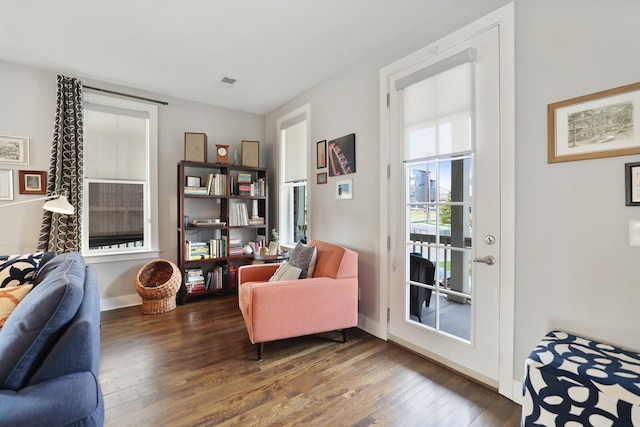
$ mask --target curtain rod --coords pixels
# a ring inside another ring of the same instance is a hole
[[[93,87],[91,86],[83,85],[83,88],[94,90],[106,93],[118,95],[136,99],[152,102],[157,103],[163,105],[168,105],[168,102],[137,96],[110,90]]]

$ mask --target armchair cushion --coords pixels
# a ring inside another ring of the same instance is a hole
[[[292,265],[301,269],[302,270],[299,278],[303,279],[309,277],[313,277],[316,262],[317,252],[316,247],[311,245],[308,246],[303,244],[302,242],[298,242],[292,252],[289,262]]]
[[[269,282],[273,282],[291,280],[295,280],[299,278],[302,271],[302,269],[298,267],[292,265],[287,262],[282,262],[279,267],[274,274],[269,280]]]

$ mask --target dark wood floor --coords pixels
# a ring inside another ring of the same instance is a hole
[[[168,313],[142,316],[139,306],[102,313],[100,382],[104,393],[106,426],[202,426],[225,425],[256,426],[281,425],[342,426],[515,426],[519,425],[520,407],[495,392],[460,376],[397,346],[376,338],[358,329],[351,330],[349,341],[344,345],[338,332],[266,343],[264,362],[257,361],[255,347],[250,342],[234,295],[191,302]]]

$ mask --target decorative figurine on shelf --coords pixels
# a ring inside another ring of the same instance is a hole
[[[250,244],[246,244],[243,248],[243,253],[248,255],[253,253],[253,248]]]

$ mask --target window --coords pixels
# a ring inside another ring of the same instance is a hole
[[[83,255],[88,256],[139,253],[157,250],[158,241],[157,220],[157,107],[154,105],[89,93],[84,96],[84,190],[82,232]]]
[[[278,120],[279,142],[279,225],[280,243],[285,246],[292,246],[299,241],[306,243],[308,232],[308,216],[307,203],[308,197],[307,184],[309,133],[308,120],[309,108],[306,106]]]

